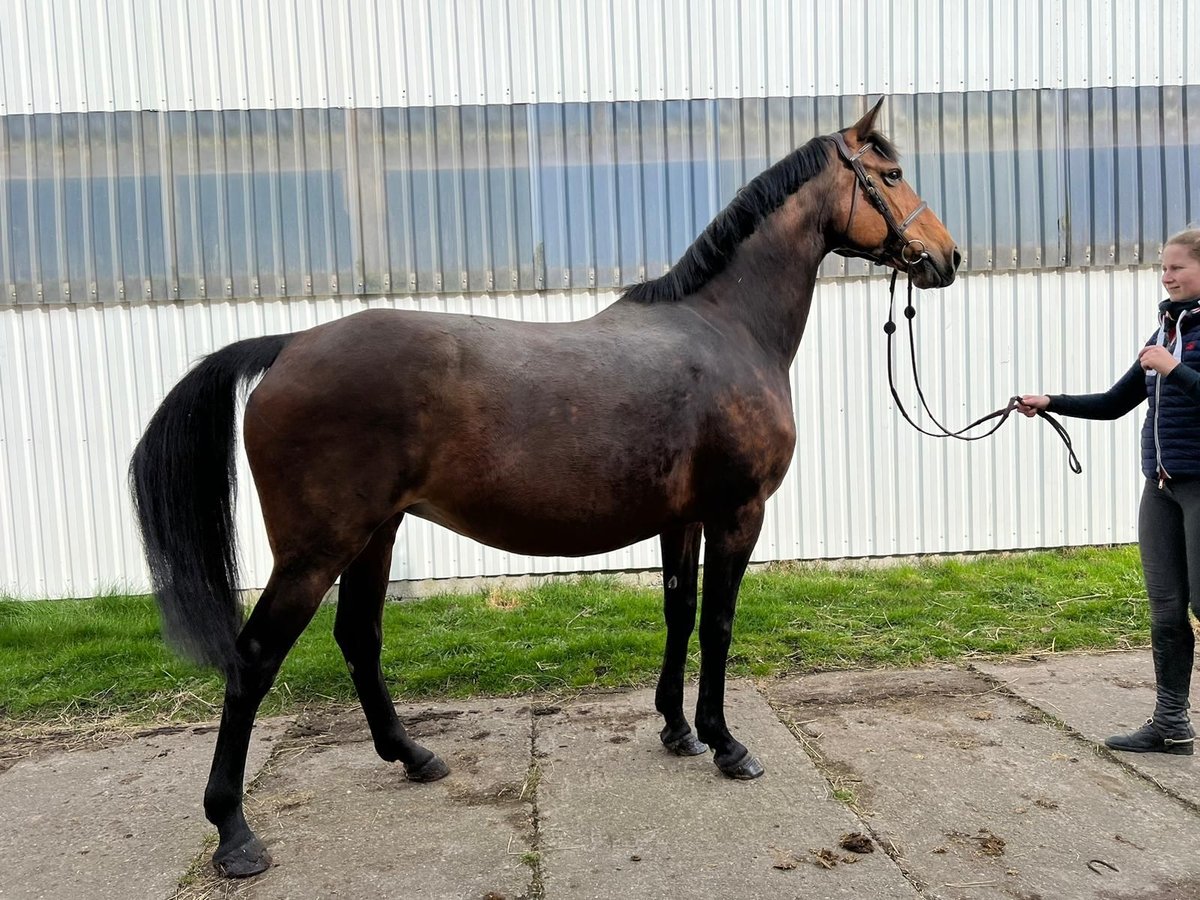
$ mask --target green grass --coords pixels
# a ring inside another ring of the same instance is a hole
[[[728,670],[732,676],[756,676],[862,666],[906,666],[975,655],[1141,646],[1148,641],[1147,609],[1136,547],[1045,552],[890,566],[833,567],[785,564],[748,575],[742,587]],[[657,675],[664,637],[660,591],[623,586],[614,579],[588,578],[526,590],[441,596],[386,606],[383,668],[396,699],[505,695],[652,684]],[[84,601],[0,601],[0,712],[14,720],[43,720],[72,715],[191,719],[211,717],[220,704],[221,684],[215,675],[178,660],[160,640],[154,603],[147,597],[114,596]],[[333,607],[322,608],[285,663],[263,710],[276,713],[313,700],[352,701],[353,689],[332,635]],[[699,659],[694,635],[688,672],[695,673]]]

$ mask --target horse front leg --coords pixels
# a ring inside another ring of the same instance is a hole
[[[264,845],[247,824],[243,808],[245,768],[250,737],[259,706],[272,685],[286,655],[309,622],[337,573],[316,571],[281,574],[277,566],[237,640],[239,659],[235,676],[228,681],[212,765],[204,796],[205,817],[219,830],[219,844],[213,856],[214,867],[222,875],[235,878],[249,877],[265,870],[273,863]]]
[[[343,654],[370,728],[375,748],[380,757],[388,762],[401,761],[409,780],[421,782],[435,781],[449,774],[450,770],[440,758],[411,739],[398,718],[381,669],[382,617],[396,532],[403,514],[378,527],[366,547],[342,574],[334,630],[335,639]]]
[[[696,737],[683,713],[684,676],[689,642],[695,626],[697,599],[698,565],[702,526],[696,523],[663,532],[660,538],[662,555],[666,638],[663,663],[655,694],[655,706],[666,722],[660,736],[666,748],[677,755],[692,756],[706,752],[708,747]]]
[[[726,667],[739,588],[763,521],[764,505],[761,500],[734,511],[732,516],[704,524],[706,544],[700,631],[701,664],[697,708],[695,721],[698,737],[713,748],[717,765],[726,776],[739,779],[752,779],[763,775],[763,766],[730,732],[725,722],[724,703]]]

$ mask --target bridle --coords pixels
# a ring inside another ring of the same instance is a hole
[[[833,251],[842,255],[867,259],[877,264],[886,265],[888,260],[901,262],[905,270],[930,258],[923,241],[906,238],[905,233],[915,220],[929,207],[924,200],[902,220],[898,222],[889,205],[860,161],[861,157],[873,148],[873,143],[864,143],[856,152],[852,152],[841,133],[834,133],[832,137],[839,154],[852,170],[858,183],[868,200],[884,219],[889,229],[879,256],[852,248],[837,248]],[[851,207],[843,233],[848,233],[854,216],[859,192],[855,190],[852,194]]]
[[[878,265],[892,265],[893,271],[890,281],[888,319],[883,329],[887,335],[887,371],[890,391],[897,408],[905,420],[920,433],[937,438],[952,438],[964,441],[980,440],[995,433],[1019,404],[1020,396],[1012,396],[1006,405],[957,430],[950,430],[931,412],[921,387],[916,362],[914,319],[912,268],[930,260],[926,245],[919,239],[906,237],[905,232],[929,206],[924,200],[902,220],[898,221],[887,202],[859,159],[873,147],[871,143],[865,143],[853,153],[840,132],[831,137],[840,156],[853,171],[858,187],[884,219],[889,232],[878,255],[853,248],[839,247],[834,251],[844,256],[864,258]],[[902,269],[908,277],[907,300],[904,313],[907,318],[911,368],[915,386],[922,408],[939,431],[931,431],[918,424],[907,411],[895,387],[893,337],[897,328],[894,319],[895,291],[897,279]],[[1074,473],[1081,474],[1082,468],[1066,430],[1058,420],[1044,410],[1038,410],[1037,415],[1052,426],[1066,446],[1069,466]],[[848,233],[855,212],[859,191],[855,190],[852,195],[850,212],[843,233]],[[971,436],[966,433],[993,419],[994,423],[983,433]]]

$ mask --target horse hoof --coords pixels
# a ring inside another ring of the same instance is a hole
[[[405,773],[407,780],[415,782],[425,783],[437,781],[449,775],[450,769],[438,756],[431,754],[430,758],[422,765],[411,767],[405,766]]]
[[[268,851],[257,837],[253,837],[240,846],[224,851],[220,848],[214,853],[213,860],[214,868],[220,876],[236,879],[247,878],[261,873],[273,865],[273,861]]]
[[[739,780],[751,780],[762,776],[765,770],[759,760],[747,751],[742,757],[732,763],[716,760],[718,767],[722,773],[728,777]]]
[[[685,735],[672,740],[663,739],[663,743],[667,750],[676,755],[683,756],[692,756],[701,755],[708,752],[708,746],[699,740],[695,734],[689,730]]]

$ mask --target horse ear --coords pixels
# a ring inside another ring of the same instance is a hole
[[[862,143],[866,140],[867,136],[875,130],[875,124],[877,116],[885,98],[881,96],[874,106],[854,125],[849,130],[852,135],[856,138],[858,143]]]

